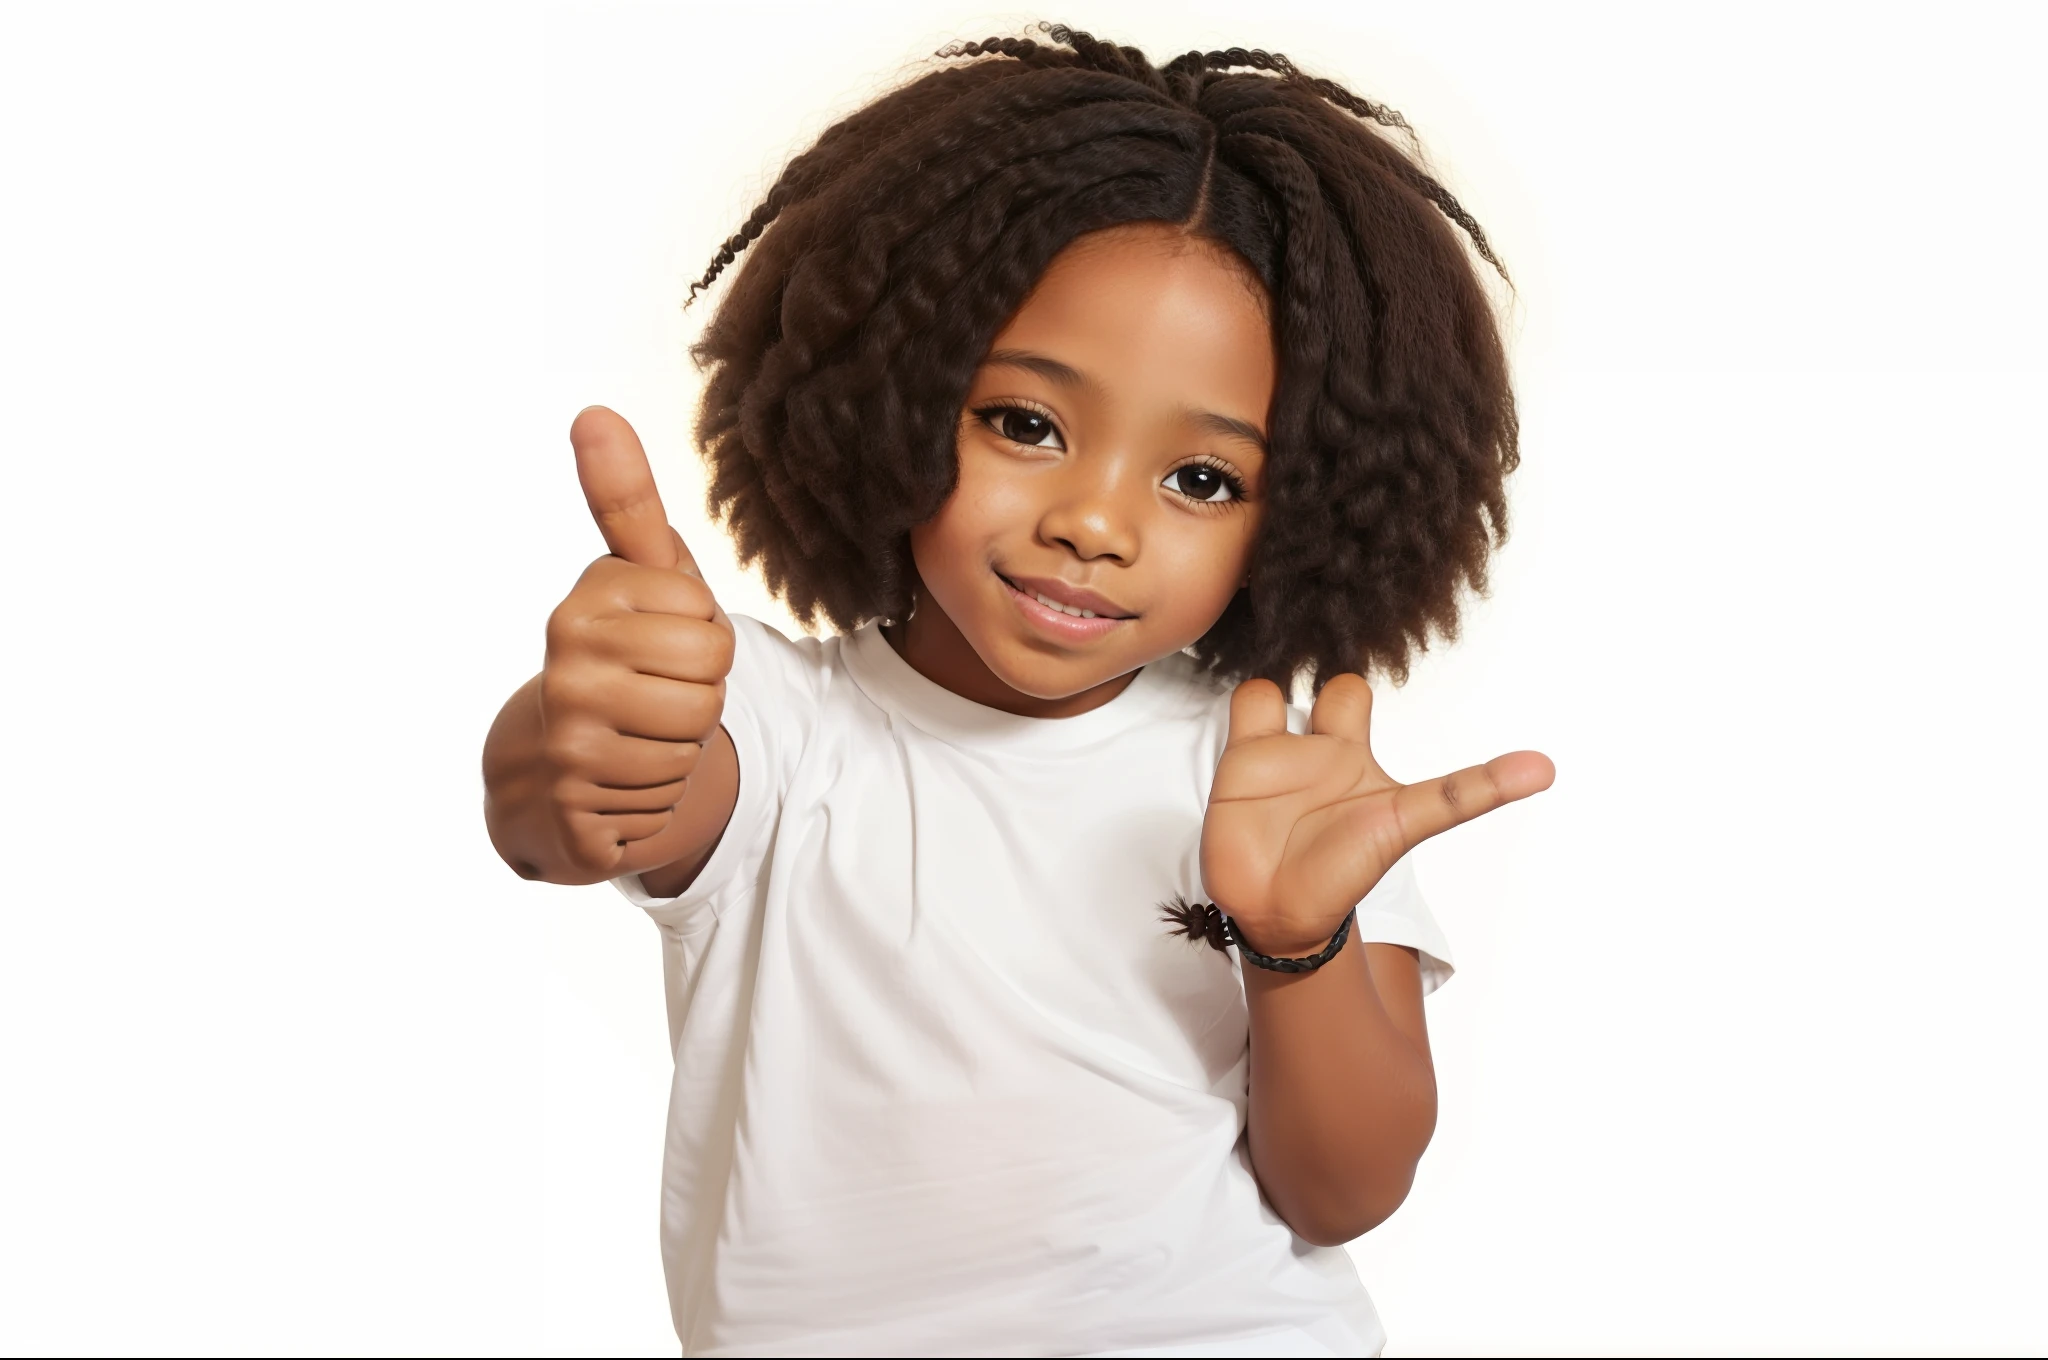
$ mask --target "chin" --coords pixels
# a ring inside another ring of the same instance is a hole
[[[1018,692],[1040,700],[1057,701],[1078,695],[1140,668],[1145,662],[1139,659],[1126,665],[1108,658],[1047,651],[1008,641],[982,653],[984,662],[1001,681]]]

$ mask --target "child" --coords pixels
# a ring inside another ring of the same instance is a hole
[[[1137,51],[1052,27],[1049,43],[994,39],[843,120],[791,164],[698,287],[747,254],[696,355],[710,375],[698,433],[713,471],[710,501],[794,612],[841,633],[797,642],[720,610],[666,519],[637,439],[619,416],[593,407],[571,429],[583,488],[609,548],[549,618],[545,670],[507,703],[486,744],[487,815],[495,846],[521,874],[569,884],[612,879],[661,926],[676,1064],[661,1214],[671,1302],[685,1353],[1365,1355],[1385,1340],[1342,1244],[1383,1220],[1403,1199],[1436,1117],[1421,996],[1449,974],[1448,952],[1401,856],[1425,837],[1549,785],[1551,763],[1530,751],[1408,787],[1382,773],[1368,749],[1371,668],[1397,676],[1433,630],[1447,635],[1502,531],[1517,428],[1496,324],[1463,242],[1492,262],[1484,236],[1448,193],[1377,129],[1399,117],[1264,52],[1191,53],[1156,69]],[[1320,687],[1310,715],[1285,702],[1297,676]]]

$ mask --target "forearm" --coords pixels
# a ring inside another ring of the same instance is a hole
[[[1404,1199],[1435,1126],[1436,1088],[1422,1020],[1419,972],[1413,951],[1382,944],[1351,945],[1314,973],[1289,975],[1248,967],[1244,971],[1251,1026],[1249,1146],[1255,1173],[1270,1204],[1299,1236],[1328,1246],[1355,1238],[1388,1217]]]

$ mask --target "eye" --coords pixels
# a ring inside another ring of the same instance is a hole
[[[1032,408],[1018,405],[992,405],[977,409],[973,413],[985,426],[1002,438],[1027,446],[1063,449],[1058,430],[1049,415]]]
[[[1204,463],[1193,463],[1181,467],[1168,474],[1165,485],[1192,500],[1205,503],[1225,503],[1243,498],[1244,490],[1241,480],[1224,468]]]

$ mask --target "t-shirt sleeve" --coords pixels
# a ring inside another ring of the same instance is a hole
[[[734,811],[713,854],[684,894],[668,899],[648,895],[637,874],[612,880],[620,892],[663,924],[680,926],[708,914],[716,916],[733,896],[749,891],[760,870],[801,752],[816,722],[825,683],[825,645],[813,638],[791,641],[769,625],[734,614],[735,652],[721,719],[738,757],[739,789]]]
[[[1423,990],[1427,995],[1448,980],[1454,971],[1448,944],[1421,892],[1410,858],[1404,857],[1394,864],[1358,905],[1353,937],[1359,943],[1386,943],[1411,948],[1418,952]],[[1289,730],[1298,734],[1308,731],[1309,714],[1299,706],[1289,705]]]
[[[1448,943],[1421,893],[1411,861],[1406,856],[1394,864],[1358,905],[1354,933],[1358,943],[1384,943],[1413,948],[1418,952],[1424,994],[1431,992],[1448,980],[1454,970]]]

